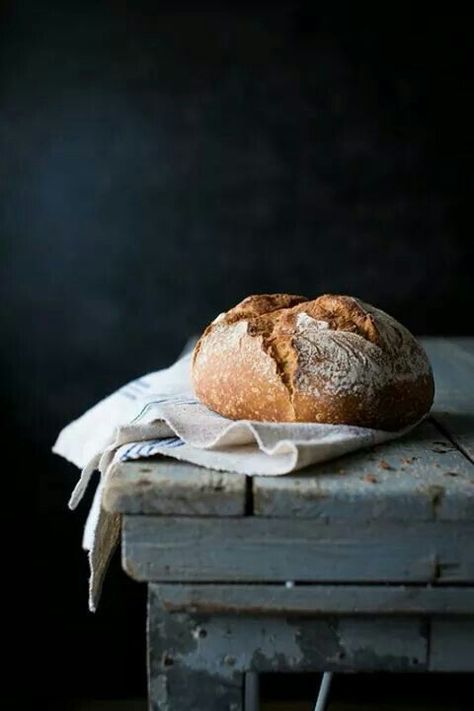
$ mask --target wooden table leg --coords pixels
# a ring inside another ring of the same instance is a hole
[[[162,608],[158,599],[149,588],[148,620],[148,671],[149,705],[150,711],[244,711],[244,673],[233,669],[230,657],[221,663],[218,656],[201,653],[199,644],[206,636],[206,630],[195,623],[189,615],[182,613],[169,613]]]

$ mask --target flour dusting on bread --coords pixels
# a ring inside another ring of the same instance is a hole
[[[333,393],[349,391],[371,397],[376,392],[389,384],[393,379],[414,380],[429,373],[429,363],[423,351],[413,339],[409,332],[382,311],[372,309],[364,304],[365,309],[375,316],[375,322],[380,334],[383,347],[373,343],[356,333],[332,330],[327,322],[316,320],[304,312],[299,313],[296,322],[295,344],[298,355],[297,384],[300,389],[318,396],[322,387]]]
[[[233,419],[341,423],[389,429],[395,429],[416,421],[428,411],[433,399],[433,382],[430,364],[424,351],[409,331],[386,313],[352,297],[325,295],[313,300],[286,294],[250,296],[226,313],[219,315],[206,330],[196,346],[193,357],[193,381],[197,397],[213,410]]]

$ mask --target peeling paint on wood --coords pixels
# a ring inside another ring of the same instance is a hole
[[[183,708],[206,708],[200,694],[205,694],[210,680],[231,699],[238,684],[243,686],[244,672],[297,672],[327,670],[352,671],[405,671],[426,669],[428,646],[425,621],[416,618],[375,620],[358,618],[328,618],[324,619],[271,617],[267,618],[169,613],[163,610],[154,586],[150,586],[148,631],[149,637],[151,690],[156,695],[161,694],[162,709],[179,708],[162,703],[174,692],[179,697]],[[189,684],[181,684],[186,677]],[[195,630],[205,631],[204,636]]]
[[[149,583],[148,641],[150,708],[154,711],[243,711],[245,674],[267,671],[474,671],[474,468],[472,463],[474,423],[474,341],[428,339],[425,344],[434,366],[437,397],[431,418],[405,438],[285,477],[255,478],[247,482],[243,476],[217,473],[167,459],[130,462],[117,467],[106,488],[105,501],[108,509],[125,514],[123,532],[123,565],[132,577]]]

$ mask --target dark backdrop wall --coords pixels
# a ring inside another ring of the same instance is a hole
[[[22,454],[19,476],[25,488],[36,476],[39,519],[36,608],[50,652],[40,655],[41,691],[121,695],[141,692],[144,681],[144,591],[121,574],[116,560],[96,617],[86,612],[86,561],[79,544],[86,506],[74,515],[65,511],[66,499],[78,472],[48,452],[59,429],[101,397],[137,375],[166,365],[179,351],[187,337],[248,293],[284,291],[314,295],[327,291],[353,293],[386,309],[419,334],[472,334],[472,232],[468,219],[472,193],[472,85],[467,63],[471,27],[466,17],[431,12],[418,16],[382,6],[363,16],[359,4],[330,10],[327,3],[221,4],[216,9],[206,4],[108,1],[86,2],[4,2],[1,29],[1,181],[2,327],[1,376],[11,441]]]

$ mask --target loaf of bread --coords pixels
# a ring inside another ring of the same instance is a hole
[[[408,330],[387,314],[353,297],[326,294],[314,300],[286,294],[248,296],[228,312],[218,316],[206,329],[195,347],[192,364],[193,387],[199,400],[212,410],[228,418],[276,422],[293,422],[340,423],[395,431],[414,423],[429,411],[433,400],[434,386],[430,364],[425,352]]]

